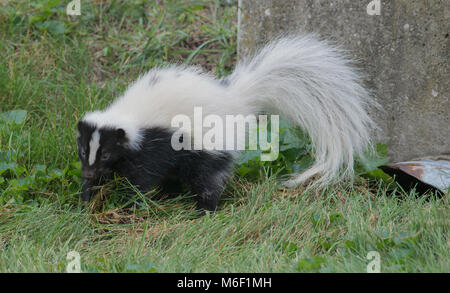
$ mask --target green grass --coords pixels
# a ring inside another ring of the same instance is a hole
[[[82,271],[88,272],[366,272],[368,251],[380,252],[382,272],[449,272],[449,198],[427,200],[395,190],[380,182],[376,187],[361,178],[356,178],[356,185],[344,184],[323,191],[283,190],[276,187],[275,176],[263,173],[258,181],[234,177],[224,193],[218,212],[197,219],[192,196],[188,194],[172,199],[153,200],[143,195],[135,194],[140,208],[129,211],[123,209],[117,192],[105,188],[106,203],[91,212],[81,211],[78,196],[81,189],[75,139],[75,124],[84,112],[102,107],[122,92],[128,83],[153,66],[172,62],[196,64],[220,76],[228,74],[236,60],[236,6],[220,6],[218,1],[165,1],[163,5],[152,1],[127,1],[127,5],[112,1],[93,1],[101,4],[89,4],[82,0],[82,15],[78,17],[65,16],[65,1],[0,1],[0,113],[22,109],[27,111],[26,120],[10,124],[3,114],[0,128],[0,272],[62,272],[66,270],[68,252],[74,250],[80,253]]]

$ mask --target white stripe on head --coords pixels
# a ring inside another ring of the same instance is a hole
[[[134,150],[139,150],[141,147],[141,142],[143,138],[141,132],[140,128],[133,119],[126,115],[119,113],[107,113],[98,111],[87,113],[82,120],[98,128],[114,128],[118,129],[121,128],[125,131],[128,141],[128,147]]]
[[[97,152],[100,146],[100,134],[97,128],[92,134],[91,139],[89,143],[90,150],[89,157],[89,165],[93,165],[95,163],[96,157]]]

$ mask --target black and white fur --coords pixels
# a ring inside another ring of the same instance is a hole
[[[369,133],[374,124],[367,113],[376,104],[362,86],[359,74],[349,65],[349,61],[341,51],[312,35],[298,37],[284,37],[269,44],[253,57],[239,64],[231,75],[224,80],[219,80],[195,67],[172,66],[163,68],[154,68],[131,85],[125,93],[104,110],[87,113],[78,124],[78,144],[83,176],[85,180],[82,199],[90,200],[93,186],[101,183],[100,178],[108,179],[114,174],[125,177],[144,192],[173,178],[189,185],[193,193],[197,195],[199,208],[215,211],[224,185],[229,176],[233,160],[237,152],[209,150],[195,151],[186,150],[176,151],[171,147],[171,137],[174,131],[170,123],[176,114],[185,114],[193,119],[193,108],[202,106],[203,115],[214,114],[221,116],[240,114],[244,115],[264,113],[277,114],[291,121],[308,132],[314,148],[315,164],[304,173],[292,175],[284,184],[289,187],[294,187],[315,175],[321,175],[314,184],[323,186],[352,175],[354,155],[363,157],[363,151],[370,146]],[[182,139],[188,136],[193,140],[196,133],[184,133]]]

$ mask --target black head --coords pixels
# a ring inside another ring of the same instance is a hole
[[[125,131],[120,128],[98,128],[84,121],[80,121],[78,124],[78,136],[77,141],[79,157],[82,163],[82,175],[85,180],[92,181],[97,180],[101,177],[105,177],[111,174],[114,166],[124,155],[126,151],[126,147],[128,140]]]

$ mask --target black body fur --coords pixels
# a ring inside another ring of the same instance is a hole
[[[89,142],[95,128],[84,121],[79,121],[78,128],[80,135],[78,139],[79,155],[82,162],[82,171],[84,179],[82,201],[88,201],[93,197],[94,187],[111,178],[115,175],[126,178],[143,193],[147,192],[158,186],[163,187],[168,184],[173,184],[174,179],[189,186],[191,190],[197,197],[198,209],[213,211],[217,209],[220,195],[229,176],[232,164],[232,155],[225,152],[214,154],[203,151],[195,151],[185,150],[175,151],[171,145],[172,131],[161,128],[153,128],[144,130],[140,151],[131,150],[126,147],[126,139],[122,129],[99,129],[100,134],[100,146],[97,152],[95,162],[91,167],[88,163],[86,154],[89,154]],[[101,160],[106,153],[108,160]]]

